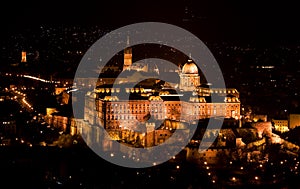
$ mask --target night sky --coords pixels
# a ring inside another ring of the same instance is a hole
[[[299,22],[300,14],[295,2],[283,1],[276,2],[272,1],[247,0],[243,1],[233,0],[220,1],[214,0],[205,1],[187,0],[176,1],[166,0],[147,0],[143,1],[139,0],[123,1],[116,0],[102,1],[61,1],[57,0],[51,1],[43,1],[33,0],[18,2],[13,0],[7,2],[9,5],[2,5],[0,12],[3,36],[8,35],[19,30],[25,26],[30,27],[41,24],[75,24],[84,25],[95,24],[113,29],[132,23],[148,21],[164,22],[178,25],[198,35],[200,39],[211,41],[229,40],[228,41],[266,43],[299,42],[299,36],[300,30],[298,26]],[[188,14],[185,14],[185,7],[188,6]],[[187,17],[189,21],[182,21]]]

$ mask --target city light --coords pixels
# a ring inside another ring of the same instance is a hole
[[[272,22],[279,16],[269,12],[256,11],[263,4],[255,4],[245,7],[238,5],[229,8],[225,2],[213,18],[207,13],[211,9],[204,3],[193,2],[178,4],[161,2],[156,5],[162,9],[163,15],[157,9],[154,16],[175,24],[174,19],[187,25],[191,33],[200,34],[218,66],[212,66],[211,62],[206,62],[208,52],[192,51],[189,56],[181,51],[185,48],[192,49],[193,45],[182,43],[181,49],[174,48],[172,42],[183,42],[185,37],[174,39],[176,32],[164,35],[173,37],[173,41],[164,42],[160,40],[162,36],[157,36],[158,44],[150,44],[131,45],[144,36],[138,36],[139,32],[131,31],[110,36],[107,28],[115,28],[115,21],[108,22],[110,26],[105,28],[101,20],[97,26],[58,25],[44,24],[34,28],[29,24],[33,19],[26,19],[31,9],[23,6],[24,11],[11,11],[19,21],[10,25],[22,24],[18,27],[4,26],[5,30],[0,41],[2,53],[1,57],[0,110],[0,140],[3,186],[9,184],[12,188],[20,182],[24,188],[96,187],[113,188],[174,187],[203,188],[278,188],[293,188],[298,181],[300,174],[298,170],[300,149],[299,129],[300,121],[299,97],[300,49],[299,39],[291,35],[300,33]],[[124,50],[119,49],[115,56],[106,61],[103,52],[110,46],[103,46],[102,51],[88,50],[95,41],[106,38],[112,45],[116,36],[123,36],[116,45],[128,44]],[[137,7],[127,1],[121,7],[122,11],[115,7],[104,7],[118,16],[121,11],[120,20],[127,20]],[[131,169],[109,162],[95,156],[100,154],[120,162],[128,161],[135,166],[147,162],[147,167],[139,169]],[[217,82],[224,78],[227,87],[219,87],[223,84],[212,82],[210,77],[219,65],[222,70],[221,77],[217,77]],[[212,40],[207,34],[214,33],[208,25],[215,25],[217,23],[226,23],[218,29],[224,34]],[[99,64],[98,69],[77,70],[82,60]],[[153,17],[152,2],[143,2],[143,16]],[[246,27],[243,31],[250,34],[245,38],[234,31],[241,19]],[[295,19],[284,12],[279,17],[294,24]],[[97,71],[98,81],[88,76]],[[104,153],[91,153],[98,146]],[[288,9],[284,6],[278,6],[295,13],[297,7]],[[173,147],[182,150],[177,154],[172,154]],[[48,15],[45,9],[36,8],[37,11]],[[271,22],[264,26],[265,14]],[[159,157],[168,157],[168,161],[160,162]],[[153,156],[139,152],[157,152]],[[105,173],[100,177],[94,174],[96,171]],[[64,18],[56,8],[58,19]],[[78,109],[73,102],[84,105]],[[254,17],[248,14],[249,10],[256,13]],[[154,151],[167,146],[171,149]],[[54,10],[50,5],[44,4],[50,10]],[[104,60],[108,63],[104,66],[100,65]],[[109,18],[104,15],[95,18]],[[68,14],[62,6],[61,11]],[[171,67],[162,59],[170,62]],[[224,25],[230,30],[224,31]],[[219,122],[223,126],[217,129]],[[74,80],[74,75],[81,76]],[[184,140],[190,135],[191,140]],[[200,66],[195,64],[200,60]]]
[[[44,79],[39,78],[34,76],[27,75],[23,75],[23,77],[35,80],[40,81],[46,83],[60,83],[60,81],[52,81]]]

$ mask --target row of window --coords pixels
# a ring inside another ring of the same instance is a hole
[[[148,108],[142,109],[135,109],[137,108],[131,109],[127,109],[121,110],[108,109],[107,108],[106,113],[117,113],[115,114],[124,113],[129,113],[127,114],[134,113],[146,113],[150,112],[154,113],[163,113],[164,111],[164,109],[158,108],[151,108],[151,109],[147,107]],[[217,106],[206,109],[208,114],[210,114],[211,111],[215,112],[212,114],[216,114],[216,112],[220,112],[222,114],[224,109],[224,111],[238,110],[239,106],[220,107],[215,107]],[[204,106],[197,106],[194,110],[194,114],[199,114],[199,112],[202,112],[203,116],[205,113]],[[175,108],[177,109],[172,109],[168,108],[167,111],[169,113],[174,111],[180,113],[181,111],[181,109]],[[186,111],[190,111],[192,109],[188,109],[187,107]]]
[[[237,108],[240,106],[238,105],[231,105],[225,104],[217,106],[215,105],[209,105],[209,104],[205,106],[203,105],[195,105],[194,108],[205,108],[205,107],[217,109],[215,108],[224,108],[224,106]],[[126,109],[130,108],[131,109],[144,108],[146,108],[144,107],[149,108],[150,106],[149,104],[137,104],[133,105],[130,105],[132,106],[126,105],[119,105],[119,109]],[[181,106],[181,104],[176,104],[178,103],[174,104],[168,103],[169,104],[164,104],[165,107],[166,106]],[[163,105],[163,104],[158,103],[160,104],[151,104],[151,108],[152,107],[162,107]],[[107,109],[117,109],[112,106],[113,105],[108,104]],[[118,104],[115,104],[115,106],[118,106]]]
[[[109,109],[114,107],[112,106],[119,107],[119,109],[132,108],[136,108],[140,107],[140,108],[144,107],[142,108],[146,107],[150,107],[150,104],[143,104],[127,105],[122,105],[114,104],[116,105],[108,104],[107,107]],[[152,108],[154,106],[161,106],[159,107],[164,106],[181,106],[181,104],[173,104],[167,103],[169,104],[164,104],[164,105],[160,103],[151,103]]]
[[[143,115],[141,118],[141,116],[137,117],[139,116],[120,115],[119,116],[115,115],[117,116],[108,116],[107,115],[106,120],[132,120],[143,119]],[[164,117],[163,115],[153,115],[154,120],[155,119],[159,119],[158,120],[165,118]]]

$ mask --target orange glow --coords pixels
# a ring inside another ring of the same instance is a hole
[[[22,51],[22,52],[21,56],[22,54],[21,62],[27,62],[26,56],[26,52],[24,51]]]

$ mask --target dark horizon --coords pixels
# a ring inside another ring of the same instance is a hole
[[[66,2],[62,3],[58,1],[45,2],[33,1],[16,2],[12,1],[8,2],[8,6],[2,8],[9,11],[2,12],[0,16],[2,24],[2,36],[8,36],[13,33],[19,33],[21,29],[32,28],[45,24],[48,25],[80,25],[84,26],[95,25],[113,30],[126,25],[141,22],[163,22],[176,25],[184,28],[196,34],[201,40],[208,41],[223,41],[242,42],[259,44],[295,43],[299,42],[299,35],[300,31],[297,26],[300,16],[294,3],[286,2],[276,3],[278,2],[243,1],[243,3],[235,0],[226,1],[211,1],[207,2],[191,0],[184,0],[179,2],[165,1],[115,1],[97,2],[93,1],[77,2]]]

